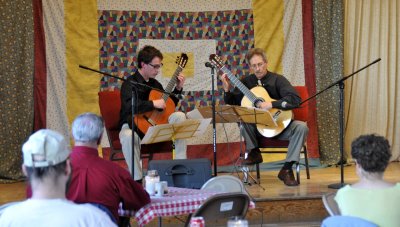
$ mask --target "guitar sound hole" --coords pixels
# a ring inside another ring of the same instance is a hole
[[[255,99],[255,101],[253,103],[254,107],[257,107],[257,104],[260,102],[264,102],[264,99],[257,97],[259,98]]]

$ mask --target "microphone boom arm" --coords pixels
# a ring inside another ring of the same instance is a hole
[[[100,71],[87,67],[88,66],[79,65],[79,67],[84,69],[98,73],[114,78],[118,80],[120,80],[128,82],[133,86],[133,85],[137,85],[152,89],[153,90],[155,90],[161,92],[170,96],[173,96],[177,98],[178,99],[183,99],[184,97],[184,95],[167,92],[157,88],[155,88],[145,84],[132,81],[129,81],[123,78],[116,76],[110,74],[105,72]]]

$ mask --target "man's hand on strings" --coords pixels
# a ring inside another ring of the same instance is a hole
[[[180,91],[184,88],[183,87],[185,81],[185,77],[183,73],[182,72],[177,76],[177,80],[176,89]]]
[[[232,87],[232,86],[228,77],[227,78],[227,73],[226,75],[225,73],[221,75],[221,79],[223,88],[225,92],[229,92],[229,91]]]

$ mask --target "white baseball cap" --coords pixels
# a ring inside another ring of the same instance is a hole
[[[53,166],[58,164],[64,161],[68,158],[70,154],[70,150],[68,144],[63,136],[59,133],[55,131],[47,129],[41,129],[30,136],[27,142],[23,145],[22,149],[23,153],[24,165],[30,167],[44,167]]]

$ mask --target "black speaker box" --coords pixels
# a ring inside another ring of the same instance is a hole
[[[210,160],[206,159],[179,159],[175,160],[154,160],[150,161],[148,166],[148,170],[157,170],[161,181],[167,181],[169,186],[173,187],[188,188],[200,189],[205,182],[211,178],[212,171],[211,166]]]

